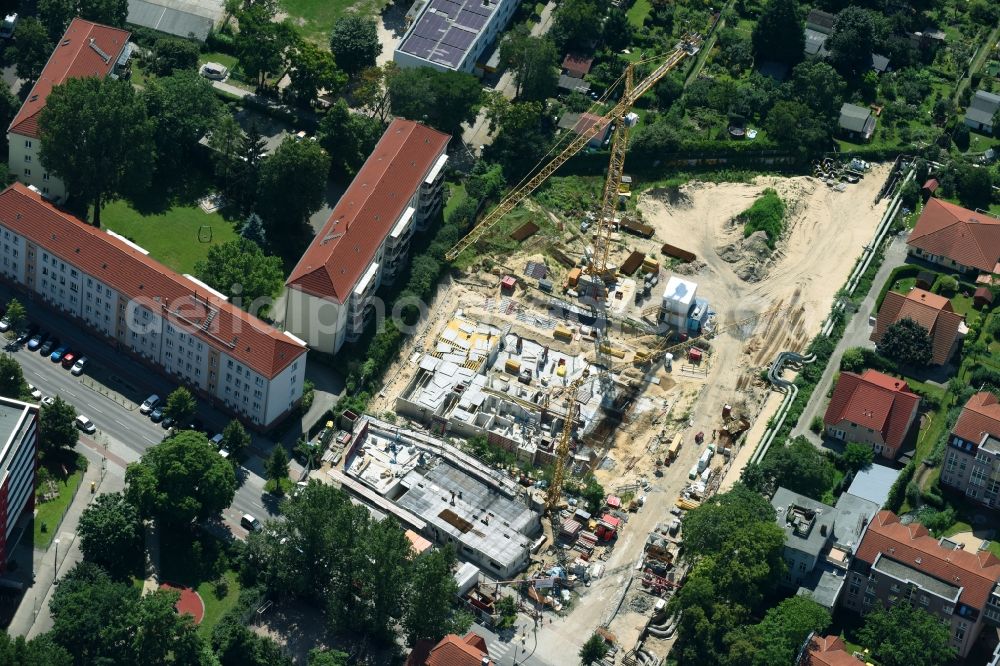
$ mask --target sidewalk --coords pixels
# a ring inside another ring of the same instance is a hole
[[[89,465],[76,495],[70,505],[59,528],[59,533],[46,551],[33,550],[32,557],[33,582],[27,588],[19,606],[7,630],[10,636],[25,636],[29,639],[52,628],[52,623],[48,610],[54,580],[60,575],[64,574],[83,558],[75,532],[83,511],[97,495],[122,490],[124,486],[124,470],[109,459],[106,470],[102,471],[102,455],[93,450],[92,444],[77,448],[88,460]],[[89,491],[92,481],[98,488],[93,496]],[[30,540],[30,535],[26,534],[24,538]]]
[[[791,432],[791,436],[803,435],[819,448],[823,446],[822,439],[808,428],[816,415],[822,416],[825,410],[826,398],[832,386],[834,376],[839,370],[841,357],[848,348],[865,346],[874,348],[874,344],[869,341],[871,330],[869,323],[869,315],[874,313],[876,301],[882,287],[894,268],[906,262],[906,237],[896,235],[886,249],[885,256],[866,297],[848,323],[844,333],[831,356],[822,376],[796,425]]]

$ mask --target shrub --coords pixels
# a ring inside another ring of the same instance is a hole
[[[784,219],[786,211],[786,206],[773,188],[767,188],[751,207],[738,215],[736,219],[744,224],[744,237],[749,236],[757,231],[763,230],[767,235],[769,247],[773,249],[784,230]]]
[[[940,275],[936,281],[933,290],[935,293],[944,294],[954,294],[957,290],[959,286],[959,282],[954,277],[947,275]]]
[[[822,432],[824,427],[824,421],[822,416],[817,415],[813,417],[813,418],[810,424],[810,430],[814,433],[818,434]]]

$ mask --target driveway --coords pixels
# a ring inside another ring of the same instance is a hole
[[[869,339],[872,329],[869,323],[869,315],[874,314],[878,294],[894,268],[906,262],[906,234],[894,236],[886,250],[884,260],[872,283],[871,289],[847,324],[844,334],[837,345],[818,384],[791,434],[793,436],[803,435],[820,448],[824,445],[822,438],[809,430],[809,426],[815,416],[822,416],[825,412],[827,395],[833,384],[834,375],[839,371],[840,359],[847,349],[855,347],[865,347],[874,348],[874,344]]]

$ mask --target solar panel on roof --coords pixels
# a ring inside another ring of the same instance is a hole
[[[452,27],[448,32],[443,39],[443,43],[461,50],[466,51],[475,40],[476,35],[466,30],[456,27]]]
[[[458,25],[477,31],[481,30],[486,24],[488,17],[463,9],[456,18],[455,23]]]
[[[445,44],[438,44],[429,60],[451,66],[455,65],[460,61],[461,57],[464,52],[456,49]]]
[[[444,13],[453,19],[460,12],[463,4],[454,2],[450,0],[434,0],[432,7],[436,10]]]
[[[532,261],[528,261],[524,273],[528,277],[536,279],[543,279],[547,277],[548,269],[543,263]]]
[[[448,29],[448,22],[443,16],[432,14],[426,14],[415,26],[412,34],[422,37],[435,40],[439,39]]]
[[[484,16],[490,16],[494,11],[498,5],[498,3],[491,3],[490,6],[484,6],[480,0],[469,0],[465,5],[465,9],[471,12]]]
[[[435,46],[435,42],[412,34],[403,44],[400,48],[403,52],[409,53],[420,58],[428,59]]]

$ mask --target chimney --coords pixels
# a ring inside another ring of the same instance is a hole
[[[826,537],[827,535],[827,525],[823,523],[820,527],[820,532],[822,536]]]

